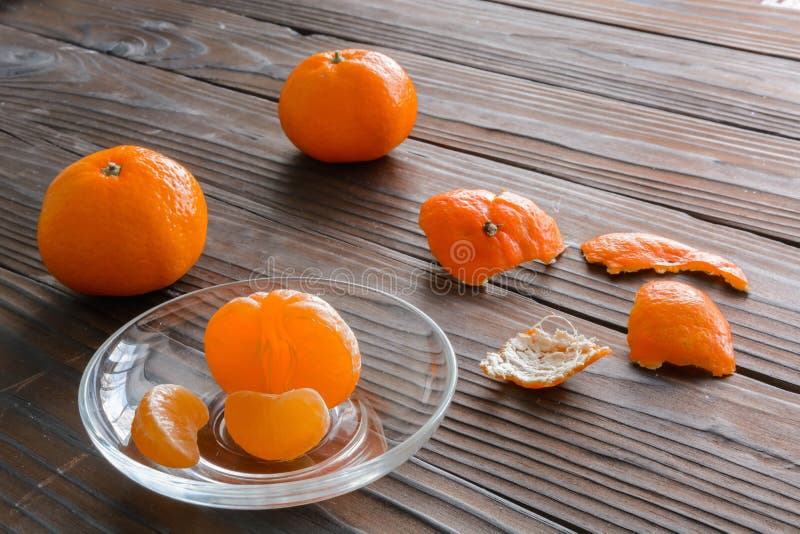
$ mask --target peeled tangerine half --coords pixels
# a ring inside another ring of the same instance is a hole
[[[730,326],[715,303],[702,291],[682,282],[665,280],[656,280],[643,285],[637,292],[629,318],[627,339],[630,347],[630,359],[647,369],[657,369],[665,362],[680,366],[692,365],[708,370],[715,376],[729,375],[735,371],[735,360]]]
[[[633,272],[645,269],[653,269],[657,272],[700,271],[720,276],[733,287],[742,291],[748,291],[748,281],[746,275],[738,265],[720,256],[695,249],[679,242],[652,234],[642,233],[612,233],[596,237],[582,244],[581,249],[587,261],[591,263],[603,263],[611,275],[623,272]]]
[[[199,450],[197,444],[197,432],[208,422],[209,412],[202,400],[190,391],[182,386],[170,384],[161,384],[153,387],[145,394],[136,409],[131,430],[131,437],[138,450],[146,457],[163,466],[173,468],[186,468],[194,466],[199,460]]]
[[[267,460],[291,460],[303,455],[317,445],[327,432],[330,424],[329,414],[325,401],[315,390],[305,388],[290,391],[277,395],[246,391],[240,391],[230,394],[227,398],[225,408],[225,421],[227,430],[236,443],[251,455]]]
[[[426,235],[432,253],[442,266],[454,277],[468,285],[481,285],[492,276],[514,268],[524,262],[536,260],[549,264],[566,248],[555,220],[532,201],[519,195],[504,191],[498,195],[486,190],[460,189],[439,194],[426,200],[420,208],[419,225]]]
[[[552,335],[540,328],[546,319],[561,317],[555,316],[547,316],[529,330],[518,334],[506,342],[497,353],[488,353],[480,365],[485,374],[496,379],[509,380],[522,387],[534,389],[556,386],[599,359],[612,353],[611,348],[600,346],[595,338],[589,338],[580,334],[572,326],[572,332],[557,328]]]
[[[246,297],[237,298],[222,306],[211,318],[206,329],[204,342],[207,362],[214,379],[226,392],[249,391],[273,394],[280,394],[293,389],[311,388],[317,391],[331,408],[346,400],[353,391],[359,378],[361,361],[357,341],[352,331],[332,306],[318,297],[303,292],[279,289],[268,293],[258,292]]]

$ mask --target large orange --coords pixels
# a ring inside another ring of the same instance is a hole
[[[226,392],[249,391],[272,394],[281,394],[292,389],[309,388],[316,390],[331,408],[347,399],[353,391],[359,378],[361,362],[357,341],[352,331],[332,306],[320,298],[309,294],[291,290],[274,290],[268,293],[260,292],[234,299],[223,306],[214,314],[207,325],[204,342],[207,362],[214,379]]]
[[[714,302],[703,291],[682,282],[670,280],[656,280],[644,284],[637,293],[629,316],[627,341],[630,347],[630,359],[647,369],[657,369],[665,362],[680,366],[695,366],[708,370],[715,376],[729,375],[735,371],[735,359],[730,325]]]
[[[297,148],[312,157],[325,162],[351,162],[372,160],[387,154],[408,136],[414,124],[417,111],[417,98],[413,84],[404,69],[393,59],[379,52],[355,49],[319,53],[306,58],[289,75],[282,90],[278,108],[281,125],[286,135]]]
[[[38,246],[44,264],[56,279],[73,290],[90,295],[132,295],[145,293],[166,287],[184,275],[200,256],[206,239],[207,207],[201,188],[190,172],[176,161],[149,149],[133,146],[119,146],[86,156],[64,169],[49,186],[44,198],[38,226]]]

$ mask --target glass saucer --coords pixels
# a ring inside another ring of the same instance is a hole
[[[79,393],[80,415],[91,440],[112,465],[139,484],[164,495],[195,504],[225,508],[258,509],[287,507],[323,500],[355,490],[392,471],[419,450],[437,428],[454,393],[458,370],[452,347],[442,330],[423,312],[396,296],[360,285],[324,279],[264,278],[209,287],[175,298],[140,315],[119,329],[98,349],[83,373]],[[263,461],[246,454],[229,438],[222,415],[225,395],[211,377],[203,353],[203,335],[208,320],[221,305],[236,297],[279,288],[293,289],[318,295],[333,306],[355,332],[363,358],[359,384],[350,399],[331,410],[331,429],[318,445],[301,458],[286,462]],[[130,428],[136,406],[147,390],[159,383],[181,384],[200,396],[209,407],[210,421],[198,434],[201,461],[190,469],[170,469],[156,464],[141,455],[130,441]]]

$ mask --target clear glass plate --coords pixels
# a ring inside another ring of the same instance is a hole
[[[84,371],[79,390],[79,412],[92,442],[118,470],[147,488],[170,497],[200,505],[244,509],[281,508],[327,499],[357,489],[392,471],[416,452],[426,442],[438,426],[453,395],[457,377],[456,359],[446,335],[430,318],[414,306],[390,294],[351,283],[317,279],[267,278],[219,285],[186,294],[147,311],[118,330],[96,352]],[[288,462],[263,461],[247,455],[228,437],[222,415],[225,395],[210,375],[203,352],[203,335],[208,320],[219,307],[233,298],[279,288],[293,289],[318,295],[335,307],[356,334],[362,355],[362,370],[358,386],[350,399],[331,410],[331,429],[319,445],[302,457]],[[169,469],[153,463],[141,455],[130,441],[130,428],[136,406],[148,388],[161,383],[181,384],[200,396],[209,407],[210,423],[197,434],[202,460],[191,469]]]

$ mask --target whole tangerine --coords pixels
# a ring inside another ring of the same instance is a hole
[[[176,161],[155,151],[135,146],[118,146],[91,154],[71,164],[56,177],[46,191],[38,224],[37,241],[42,260],[49,272],[64,285],[78,292],[91,295],[121,296],[142,294],[166,287],[184,275],[199,258],[205,243],[207,227],[207,207],[201,187],[191,173]]]
[[[281,126],[289,139],[299,150],[316,159],[326,162],[353,162],[374,160],[388,153],[407,138],[415,122],[417,111],[417,96],[411,80],[403,68],[393,59],[379,52],[358,49],[323,52],[310,56],[297,65],[288,77],[281,92],[278,109]]]

